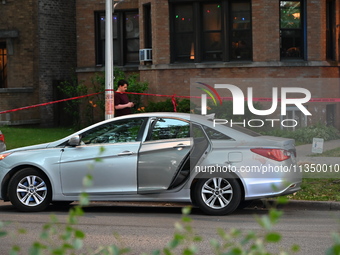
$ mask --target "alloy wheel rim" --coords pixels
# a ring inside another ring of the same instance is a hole
[[[21,203],[27,206],[36,206],[40,204],[46,199],[47,193],[47,186],[45,182],[40,177],[32,175],[24,177],[19,183],[18,183],[16,191],[17,195],[18,198]]]
[[[230,202],[233,196],[233,190],[231,185],[226,179],[222,178],[211,178],[205,182],[202,188],[201,193],[202,198],[205,204],[211,208],[216,209],[222,209],[226,207]]]

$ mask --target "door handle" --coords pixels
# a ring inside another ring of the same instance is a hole
[[[173,147],[175,149],[181,150],[185,147],[187,147],[189,146],[182,143],[179,144]]]
[[[120,153],[119,152],[118,156],[126,156],[131,155],[134,153],[131,151],[124,151]]]

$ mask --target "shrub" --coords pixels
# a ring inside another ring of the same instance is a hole
[[[119,68],[115,68],[114,73],[115,78],[114,83],[114,90],[117,90],[118,84],[117,86],[118,81],[122,79],[126,80],[129,84],[127,92],[137,93],[141,93],[145,92],[148,88],[148,83],[139,81],[139,74],[132,74],[128,76]],[[105,91],[105,73],[104,72],[100,73],[96,73],[92,80],[93,93],[101,92]],[[135,111],[141,106],[142,95],[134,94],[128,94],[130,101],[134,102],[135,106],[132,110]],[[103,115],[105,111],[105,94],[100,94],[94,98],[94,102],[99,105],[102,111]]]
[[[144,107],[140,107],[136,110],[139,112],[174,112],[175,110],[174,105],[172,101],[172,99],[166,99],[165,101],[155,102],[149,102],[147,106]],[[186,99],[184,99],[180,100],[176,98],[175,100],[176,102],[176,111],[179,112],[190,113],[191,109],[190,108],[191,104],[190,100]]]
[[[65,102],[64,112],[68,113],[73,122],[72,125],[75,129],[79,129],[84,126],[87,126],[96,122],[104,119],[105,107],[105,72],[97,73],[91,79],[92,86],[90,87],[85,86],[81,81],[79,82],[75,76],[71,81],[63,81],[58,87],[64,98],[76,97],[94,93],[99,93],[94,95],[80,99]],[[148,89],[148,82],[139,82],[139,74],[133,74],[127,75],[121,70],[115,67],[114,73],[115,77],[114,84],[114,89],[117,90],[117,84],[120,79],[124,79],[128,81],[129,85],[128,92],[142,93]],[[136,110],[140,105],[142,96],[137,94],[129,94],[130,101],[134,102],[135,106],[131,111],[138,111]]]
[[[88,94],[88,90],[87,88],[82,82],[78,82],[78,81],[76,77],[72,77],[72,79],[70,80],[64,81],[60,83],[57,87],[59,91],[61,97],[66,98],[70,98]],[[80,109],[82,104],[84,101],[84,99],[77,99],[75,100],[71,100],[63,102],[64,118],[67,119],[71,120],[71,123],[67,123],[67,125],[70,124],[75,129],[79,129],[81,125],[80,119],[81,119]]]
[[[332,126],[328,126],[320,124],[315,124],[317,125],[314,125],[298,129],[294,131],[283,130],[277,129],[269,131],[263,132],[261,132],[262,134],[282,137],[291,138],[295,139],[296,142],[302,144],[311,143],[313,142],[313,138],[322,138],[326,141],[330,140],[339,139],[340,135],[339,130]]]

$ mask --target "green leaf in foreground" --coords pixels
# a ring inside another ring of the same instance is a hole
[[[269,242],[279,242],[281,239],[281,235],[279,233],[275,232],[270,232],[272,233],[268,233],[265,238],[266,241]]]

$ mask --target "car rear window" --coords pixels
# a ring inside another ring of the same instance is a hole
[[[255,137],[260,136],[262,135],[256,132],[241,126],[234,124],[235,125],[230,125],[229,121],[227,124],[222,124],[228,127],[233,129],[250,136]],[[212,121],[212,119],[208,119],[211,121]],[[216,132],[218,132],[217,130]]]
[[[258,133],[249,129],[243,127],[238,125],[232,125],[234,126],[226,125],[229,127],[245,134],[249,135],[253,137],[261,136],[262,135]]]
[[[203,126],[206,133],[209,138],[213,140],[234,140],[234,139],[214,129],[210,128],[206,126]]]

